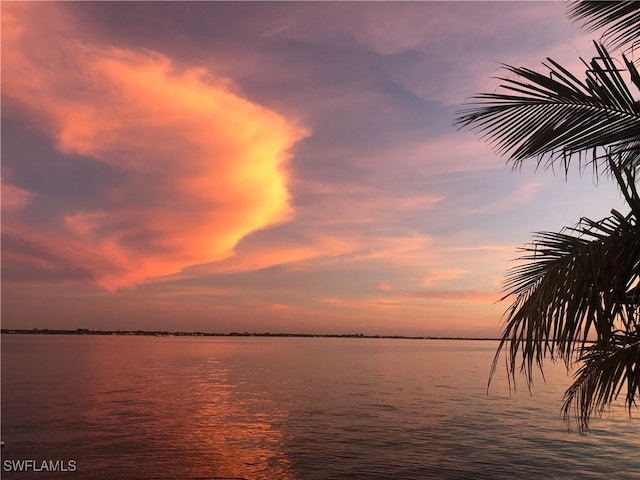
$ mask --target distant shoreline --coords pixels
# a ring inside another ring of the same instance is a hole
[[[148,336],[199,337],[293,337],[316,338],[357,338],[380,339],[401,339],[424,340],[475,340],[498,341],[501,339],[493,338],[462,337],[440,336],[415,336],[393,335],[369,335],[360,333],[352,334],[319,334],[297,333],[243,332],[217,333],[208,332],[160,331],[132,330],[95,330],[83,328],[79,328],[74,330],[62,329],[11,329],[1,328],[0,333],[4,334],[57,335],[110,335],[133,336]]]

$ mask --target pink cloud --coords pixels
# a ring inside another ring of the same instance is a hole
[[[95,281],[95,272],[112,273],[114,268],[108,261],[101,256],[97,255],[93,248],[80,240],[42,231],[14,221],[10,218],[3,218],[2,233],[2,272],[4,277],[16,278],[23,280],[36,277],[42,280],[62,280]]]
[[[82,206],[65,217],[68,238],[79,242],[110,267],[105,269],[92,268],[96,283],[111,290],[181,271],[188,266],[217,261],[230,257],[241,238],[254,231],[289,219],[293,213],[289,202],[287,166],[291,146],[306,134],[304,130],[279,114],[249,101],[236,91],[231,82],[199,67],[183,68],[159,52],[120,49],[95,43],[59,5],[3,4],[3,88],[11,109],[24,113],[53,138],[59,150],[67,155],[79,155],[108,165],[122,174],[123,181],[109,191],[100,210],[83,211]]]
[[[423,290],[408,290],[396,289],[388,282],[381,282],[376,285],[376,290],[383,293],[385,297],[380,297],[374,301],[370,299],[371,303],[384,303],[385,305],[399,303],[413,303],[425,301],[460,302],[483,303],[489,303],[494,302],[500,298],[496,292],[476,289],[437,289],[431,288]],[[334,298],[332,302],[324,301],[327,303],[339,304]]]
[[[1,207],[4,212],[20,210],[26,206],[33,196],[33,194],[12,184],[3,181],[1,187]]]

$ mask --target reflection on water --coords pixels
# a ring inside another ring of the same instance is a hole
[[[477,342],[293,338],[224,338],[33,336],[2,336],[2,436],[8,446],[2,451],[2,459],[75,459],[78,471],[46,475],[3,471],[3,478],[178,479],[233,477],[250,479],[525,478],[640,478],[640,421],[629,421],[622,409],[613,409],[611,418],[594,421],[592,435],[583,437],[567,432],[559,413],[562,393],[568,381],[561,367],[548,366],[547,383],[537,382],[530,397],[525,389],[510,397],[504,376],[498,376],[487,396],[486,379],[495,346],[494,342]]]
[[[294,478],[282,448],[284,435],[269,422],[280,419],[287,413],[258,389],[239,396],[233,392],[243,386],[230,383],[225,360],[235,355],[235,350],[242,347],[229,341],[211,345],[185,338],[175,343],[170,338],[26,336],[3,338],[3,437],[9,446],[3,452],[3,458],[75,459],[80,478],[194,478],[199,477]],[[69,478],[70,473],[59,473],[59,478]],[[32,472],[22,478],[34,478]]]
[[[216,359],[209,359],[206,365],[197,365],[193,367],[193,381],[183,384],[182,392],[190,398],[189,403],[180,397],[175,399],[176,405],[193,404],[193,410],[185,417],[184,413],[175,416],[179,421],[174,430],[181,430],[185,433],[175,438],[182,447],[181,456],[185,458],[194,453],[189,451],[196,447],[199,451],[199,457],[211,463],[210,475],[232,477],[293,479],[291,467],[282,449],[283,443],[283,434],[273,426],[273,421],[280,421],[286,413],[274,402],[265,399],[265,392],[255,390],[251,396],[239,398],[233,395],[233,385],[229,384],[227,370]],[[190,468],[192,476],[202,476],[201,461],[192,463]]]

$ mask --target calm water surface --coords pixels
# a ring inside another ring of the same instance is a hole
[[[560,416],[561,396],[569,381],[562,368],[549,365],[546,382],[537,382],[530,396],[524,385],[511,397],[504,376],[498,376],[487,396],[486,378],[496,343],[481,341],[391,340],[384,339],[132,337],[3,335],[2,340],[2,439],[8,444],[2,451],[3,479],[185,479],[227,477],[263,479],[640,479],[640,414],[630,420],[621,408],[614,408],[607,419],[593,421],[591,435],[584,437],[567,430]],[[7,472],[6,461],[20,459],[75,461],[76,472]]]

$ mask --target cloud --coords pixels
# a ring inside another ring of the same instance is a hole
[[[380,315],[387,315],[391,312],[395,315],[410,314],[414,319],[416,315],[425,314],[425,310],[429,311],[429,316],[439,316],[463,309],[492,310],[496,308],[495,303],[499,298],[494,292],[479,290],[431,290],[417,291],[395,290],[377,285],[378,294],[358,297],[345,295],[315,298],[314,300],[318,306],[325,306],[332,309],[347,309],[361,312],[371,318],[380,318]]]
[[[437,269],[429,274],[424,280],[423,282],[425,286],[430,286],[436,284],[453,280],[457,280],[464,276],[468,271],[464,269],[458,268],[444,268],[440,269]]]
[[[421,300],[429,301],[460,302],[467,302],[480,303],[495,302],[498,298],[497,292],[475,289],[438,289],[430,288],[423,290],[408,290],[396,289],[388,282],[381,282],[376,285],[377,291],[386,295],[379,300],[382,302],[388,304],[420,301]],[[442,273],[444,279],[456,278],[462,274],[453,270],[449,272]],[[429,287],[435,282],[429,279],[424,284]],[[338,303],[334,301],[324,303]]]
[[[92,270],[108,271],[110,267],[90,252],[88,248],[79,241],[50,234],[19,224],[15,224],[3,217],[2,236],[2,275],[4,280],[28,281],[36,277],[41,281],[94,281]]]
[[[20,210],[26,206],[34,195],[30,192],[14,185],[3,181],[1,187],[1,207],[4,212]]]
[[[230,258],[237,243],[247,234],[290,218],[293,212],[289,200],[287,166],[292,145],[306,134],[305,130],[277,113],[245,99],[227,79],[216,78],[213,73],[201,68],[180,65],[158,52],[118,48],[94,42],[59,5],[12,4],[3,6],[3,93],[11,111],[22,113],[53,139],[59,152],[106,164],[120,174],[121,181],[111,186],[97,210],[84,210],[81,205],[66,214],[62,222],[68,238],[82,243],[110,267],[91,270],[97,284],[111,290],[180,271],[189,266]],[[10,198],[17,199],[20,191],[9,189]]]
[[[473,290],[424,290],[426,291],[402,292],[402,294],[411,297],[432,300],[438,300],[448,302],[460,302],[483,303],[489,303],[494,302],[499,299],[498,295],[493,291]]]
[[[185,271],[186,275],[196,276],[214,274],[222,274],[253,271],[280,265],[287,265],[291,268],[299,268],[302,263],[310,261],[316,264],[323,258],[333,258],[353,251],[356,246],[351,240],[337,238],[329,236],[303,236],[295,241],[284,238],[280,238],[274,235],[270,238],[266,235],[262,235],[258,240],[243,242],[236,248],[236,255],[222,261],[193,267]]]

